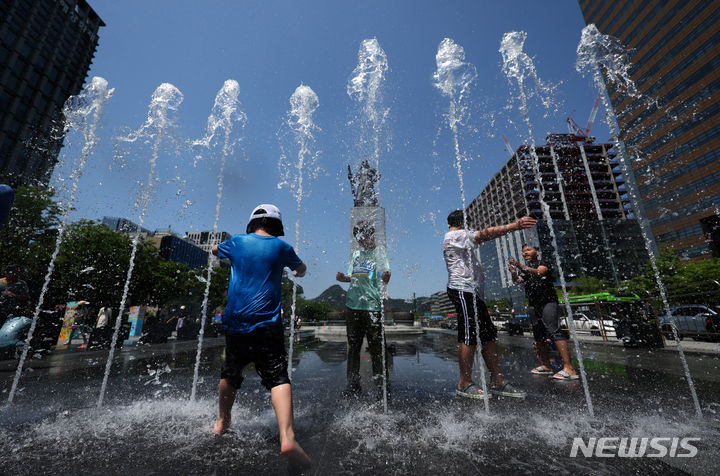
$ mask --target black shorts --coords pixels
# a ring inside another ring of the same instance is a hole
[[[287,355],[284,340],[284,330],[282,326],[269,326],[258,328],[247,334],[226,334],[226,343],[225,360],[222,367],[220,378],[227,379],[232,387],[239,388],[243,381],[243,368],[253,362],[262,383],[268,390],[279,385],[290,383],[287,370]]]
[[[477,345],[477,332],[479,329],[480,342],[488,342],[495,341],[497,337],[497,330],[490,318],[487,307],[482,299],[472,293],[459,291],[451,288],[447,288],[447,293],[450,300],[455,306],[457,315],[458,329],[458,342],[467,345]],[[477,326],[475,319],[477,313]]]
[[[567,332],[561,328],[560,316],[558,310],[558,302],[550,302],[529,306],[528,311],[532,326],[534,338],[536,342],[544,342],[548,336],[554,341],[558,341],[567,340]]]

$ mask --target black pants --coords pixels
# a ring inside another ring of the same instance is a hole
[[[380,311],[370,311],[349,309],[346,320],[346,324],[348,344],[347,379],[350,386],[358,386],[360,381],[359,368],[360,370],[360,356],[363,340],[366,336],[368,342],[368,346],[372,361],[373,377],[376,385],[381,385],[383,368],[382,361],[382,340],[380,315]]]

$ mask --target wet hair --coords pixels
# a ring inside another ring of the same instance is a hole
[[[464,226],[463,211],[459,209],[450,213],[447,218],[448,224],[451,227],[460,227]]]
[[[247,234],[253,233],[259,229],[262,229],[271,235],[277,237],[284,236],[284,230],[282,221],[275,218],[265,217],[252,219],[248,224],[246,231]],[[267,213],[265,209],[260,208],[253,213],[256,214],[262,214]]]

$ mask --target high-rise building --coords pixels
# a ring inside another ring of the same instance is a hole
[[[544,193],[544,200],[549,205],[551,218],[577,221],[595,220],[607,218],[625,218],[631,213],[625,193],[624,183],[610,143],[602,144],[583,142],[585,138],[570,134],[549,134],[545,146],[536,146],[535,150]],[[528,215],[541,220],[543,215],[540,205],[540,191],[534,173],[530,146],[522,145],[469,206],[468,213],[473,224],[479,229],[511,222]]]
[[[184,264],[193,269],[198,269],[206,266],[208,262],[208,252],[195,244],[195,242],[187,237],[180,237],[169,229],[161,231],[159,230],[152,232],[146,228],[140,227],[140,235],[143,241],[152,244],[158,251],[160,257],[166,260]],[[138,225],[130,220],[123,218],[104,216],[101,223],[114,231],[130,235],[134,235],[138,230]]]
[[[212,247],[215,245],[223,242],[230,238],[230,234],[224,231],[219,231],[215,232],[211,230],[209,231],[187,232],[186,234],[187,238],[191,240],[202,249],[208,253],[212,251]]]
[[[158,250],[159,256],[164,259],[170,261],[184,264],[193,269],[199,269],[208,265],[208,253],[195,244],[193,241],[186,238],[182,238],[169,231],[162,232],[157,231],[144,240],[154,245]]]
[[[63,142],[61,109],[69,96],[78,94],[81,90],[98,44],[98,29],[105,25],[85,0],[0,0],[0,182],[18,185],[48,182]]]
[[[450,300],[447,294],[447,291],[444,290],[439,292],[432,294],[430,298],[431,304],[430,313],[433,315],[447,314],[454,313],[455,309],[454,304]]]
[[[522,145],[467,208],[468,224],[471,229],[481,229],[513,222],[524,216],[531,216],[539,220],[538,226],[532,229],[513,233],[484,244],[480,249],[481,261],[486,269],[486,294],[487,298],[522,297],[522,292],[513,288],[507,268],[509,256],[519,257],[524,243],[539,247],[544,258],[553,264],[556,251],[552,246],[551,231],[544,219],[541,207],[541,190],[551,216],[560,258],[566,278],[570,280],[583,276],[599,278],[614,283],[642,274],[647,256],[642,240],[640,228],[629,205],[624,181],[610,143],[593,143],[593,139],[572,134],[549,134],[545,145],[534,147],[541,184],[537,183],[530,146]],[[558,279],[556,269],[554,279]]]
[[[713,0],[648,0],[644,1],[616,0],[611,1],[578,0],[585,22],[595,24],[601,33],[617,37],[630,50],[631,76],[642,97],[629,97],[613,83],[612,78],[605,78],[624,142],[631,157],[644,207],[657,243],[671,246],[686,256],[702,258],[720,255],[719,231],[720,227],[720,61],[720,2]]]
[[[124,218],[104,216],[101,223],[109,228],[114,231],[128,234],[137,232],[138,226],[137,224],[129,220]],[[140,227],[140,233],[146,235],[152,234],[150,230]]]

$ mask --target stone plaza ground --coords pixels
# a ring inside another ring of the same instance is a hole
[[[659,350],[631,349],[583,340],[582,346],[596,418],[588,416],[581,382],[555,382],[528,372],[537,363],[529,337],[499,337],[501,367],[507,379],[528,392],[527,399],[492,398],[488,417],[483,403],[456,398],[457,364],[455,337],[451,332],[430,331],[414,336],[395,335],[389,338],[390,398],[387,415],[371,383],[369,356],[364,352],[361,364],[364,392],[358,399],[344,399],[346,346],[343,338],[316,338],[313,331],[302,330],[295,348],[293,381],[297,437],[315,463],[306,474],[510,474],[544,472],[587,474],[712,474],[720,462],[720,355],[716,352],[688,352],[688,362],[705,415],[697,421],[677,352],[668,347]],[[207,339],[202,357],[197,401],[189,402],[196,348],[194,340],[149,346],[126,346],[116,355],[103,408],[95,409],[107,351],[57,352],[45,359],[31,361],[23,376],[14,403],[0,409],[0,467],[5,474],[38,474],[70,471],[80,474],[281,474],[289,470],[279,455],[277,429],[268,394],[250,368],[234,408],[232,433],[214,438],[211,429],[216,413],[216,389],[223,352],[223,338]],[[633,437],[700,437],[695,458],[624,458],[570,457],[572,441],[576,438]],[[0,386],[6,396],[14,373],[13,361],[0,362]]]

